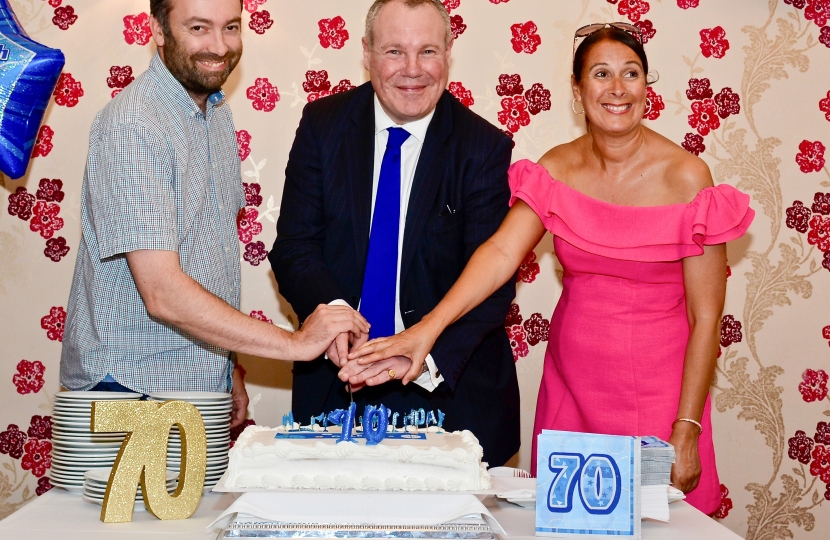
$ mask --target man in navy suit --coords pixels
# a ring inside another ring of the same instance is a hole
[[[421,320],[447,293],[478,246],[495,232],[508,211],[509,190],[507,178],[512,142],[498,129],[467,109],[446,91],[452,40],[448,14],[440,0],[376,0],[368,12],[363,57],[372,81],[350,91],[318,100],[306,106],[289,157],[275,243],[269,257],[281,293],[291,304],[302,322],[320,304],[344,302],[363,313],[372,325],[372,338],[397,333]],[[484,461],[501,466],[518,451],[520,438],[518,385],[514,361],[503,323],[516,290],[512,280],[474,310],[445,330],[436,342],[419,379],[405,386],[399,381],[412,365],[408,357],[391,358],[379,367],[388,373],[389,383],[359,389],[354,395],[360,414],[365,404],[382,404],[403,415],[412,409],[443,410],[446,430],[472,430],[484,448]],[[293,416],[303,423],[322,412],[348,407],[350,395],[337,373],[348,363],[349,336],[343,333],[328,350],[326,356],[309,363],[294,363]]]

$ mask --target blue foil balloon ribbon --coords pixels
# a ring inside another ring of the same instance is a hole
[[[24,175],[29,163],[41,121],[65,62],[64,56],[61,50],[49,48],[32,40],[24,31],[6,0],[0,0],[0,170],[11,178],[18,178]]]

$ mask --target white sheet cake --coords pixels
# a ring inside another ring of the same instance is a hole
[[[473,491],[490,489],[490,476],[481,460],[483,452],[475,436],[470,431],[442,432],[434,427],[415,433],[401,433],[385,438],[376,446],[367,446],[364,438],[358,438],[356,443],[337,443],[338,438],[282,438],[289,434],[282,426],[276,429],[260,426],[248,426],[231,449],[226,479],[226,487],[280,489],[288,488],[427,491]],[[328,432],[339,433],[340,427],[328,427]]]

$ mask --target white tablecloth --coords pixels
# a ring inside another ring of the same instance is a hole
[[[99,540],[130,540],[140,538],[173,538],[187,540],[214,540],[218,532],[205,529],[236,498],[230,493],[212,493],[203,497],[195,514],[190,519],[175,521],[160,521],[145,511],[135,511],[131,523],[105,524],[100,521],[100,506],[83,501],[80,496],[57,489],[53,489],[0,522],[0,537],[4,540],[22,539]],[[733,540],[741,538],[714,520],[709,518],[683,501],[671,504],[670,524],[643,521],[642,539],[682,539]],[[521,508],[505,502],[498,502],[488,508],[505,529],[511,540],[534,538],[534,510]]]

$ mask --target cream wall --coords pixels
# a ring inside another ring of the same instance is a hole
[[[827,437],[818,422],[830,420],[826,392],[830,335],[830,309],[830,259],[819,248],[830,251],[830,215],[820,215],[801,232],[787,226],[787,210],[795,199],[810,207],[816,193],[830,192],[830,172],[816,157],[803,173],[796,159],[803,141],[830,144],[830,99],[821,111],[820,100],[830,97],[830,28],[821,33],[817,23],[804,18],[820,0],[792,1],[756,0],[446,0],[467,27],[454,44],[450,81],[461,82],[474,98],[473,110],[498,126],[502,97],[497,94],[500,74],[520,74],[525,90],[540,82],[550,93],[550,109],[535,115],[515,133],[514,159],[538,159],[548,148],[583,134],[582,118],[572,113],[569,77],[573,30],[592,21],[630,20],[619,12],[629,6],[649,9],[639,19],[650,21],[657,33],[646,45],[652,67],[661,76],[653,87],[665,106],[648,125],[678,144],[696,130],[689,124],[692,102],[686,95],[689,78],[708,78],[716,95],[725,86],[740,96],[740,111],[704,137],[704,158],[712,169],[716,183],[727,182],[751,194],[757,215],[748,235],[728,246],[731,271],[725,312],[741,324],[740,339],[723,349],[713,390],[715,441],[721,480],[730,493],[722,508],[726,525],[747,538],[823,538],[829,525],[827,485],[810,470],[830,480],[830,464],[805,455],[806,465],[789,456],[789,440],[801,429],[811,439]],[[28,0],[10,1],[30,36],[67,54],[65,72],[81,83],[83,94],[72,108],[51,103],[44,122],[54,131],[49,155],[35,158],[26,176],[18,180],[2,179],[0,219],[0,517],[37,495],[38,478],[23,467],[26,455],[15,458],[12,424],[27,432],[34,415],[49,415],[51,398],[58,389],[60,342],[50,339],[40,320],[54,308],[65,308],[80,236],[79,201],[88,130],[94,116],[112,97],[107,81],[112,66],[131,66],[135,76],[146,69],[153,46],[126,42],[124,18],[150,11],[146,0]],[[302,89],[307,70],[326,70],[333,86],[345,78],[355,85],[366,80],[359,43],[368,0],[245,0],[255,14],[244,11],[243,21],[274,21],[261,35],[246,27],[244,57],[226,87],[238,129],[250,133],[250,156],[242,163],[244,182],[259,183],[263,202],[254,207],[263,230],[251,240],[269,248],[274,240],[286,159],[307,93]],[[65,197],[58,204],[64,225],[53,237],[64,237],[70,252],[57,263],[43,256],[47,241],[9,211],[10,197],[21,186],[34,195],[42,178],[62,180]],[[255,422],[274,425],[290,407],[290,364],[243,357]],[[561,289],[549,235],[534,249],[537,260],[526,265],[516,301],[524,319],[549,319]],[[255,266],[243,260],[243,312],[260,311],[277,324],[292,324],[296,319],[278,295],[267,261]],[[545,342],[522,348],[528,334],[516,341],[523,410],[523,445],[517,464],[529,468],[530,435]],[[263,77],[278,88],[280,98],[270,113],[255,109],[245,92]],[[514,52],[510,25],[534,21],[541,42],[533,52]],[[702,55],[700,31],[722,27],[729,45],[722,57]],[[321,45],[319,21],[341,16],[349,35],[343,44]],[[20,374],[40,361],[45,371],[29,385]],[[812,369],[819,398],[815,402],[803,382]]]

